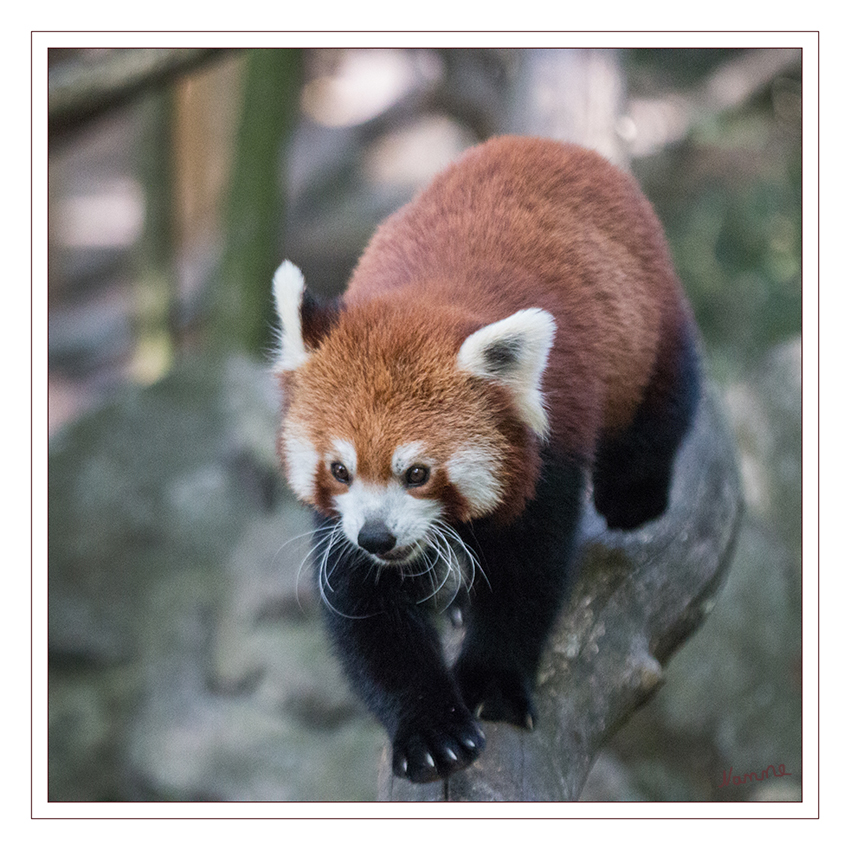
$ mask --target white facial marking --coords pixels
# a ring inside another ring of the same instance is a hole
[[[540,388],[542,376],[555,335],[556,329],[554,318],[545,310],[532,308],[519,311],[506,318],[479,329],[465,340],[458,354],[457,364],[460,369],[486,379],[498,382],[510,392],[522,419],[538,436],[545,437],[548,430],[548,421]]]
[[[394,453],[391,464],[393,474],[399,477],[412,465],[417,462],[430,467],[434,465],[434,461],[424,455],[425,448],[424,444],[418,441],[399,446]]]
[[[455,451],[446,464],[446,469],[449,479],[467,502],[473,517],[479,517],[491,513],[499,504],[503,494],[500,482],[496,474],[498,466],[497,461],[491,452],[480,446],[470,445]]]
[[[303,339],[301,320],[301,307],[305,285],[303,273],[293,264],[286,259],[275,272],[273,280],[273,291],[276,309],[280,321],[281,329],[279,348],[274,367],[276,372],[283,372],[295,370],[309,359]]]
[[[412,497],[402,485],[394,481],[385,486],[365,483],[356,479],[345,493],[334,497],[335,505],[341,517],[343,531],[351,542],[356,543],[363,524],[368,520],[381,520],[396,538],[398,550],[422,542],[432,524],[441,515],[441,504],[436,500]]]
[[[325,459],[328,464],[335,462],[340,462],[345,466],[352,480],[356,474],[357,464],[357,455],[356,450],[353,444],[345,440],[335,438],[332,442],[332,451],[326,455]]]
[[[319,459],[319,455],[312,443],[298,426],[290,425],[283,434],[283,447],[290,485],[297,496],[304,501],[309,501],[315,496],[316,472]]]

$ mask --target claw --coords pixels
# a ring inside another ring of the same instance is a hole
[[[529,731],[533,731],[535,726],[534,719],[532,715],[528,713],[525,718],[525,728]]]

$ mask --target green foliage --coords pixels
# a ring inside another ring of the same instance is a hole
[[[624,51],[624,58],[629,68],[630,86],[633,93],[655,93],[673,87],[687,86],[701,81],[720,64],[742,51],[735,49],[713,48],[662,48],[656,49],[636,48]]]
[[[284,192],[281,177],[281,160],[297,116],[301,76],[301,51],[286,49],[257,49],[249,52],[245,73],[242,113],[237,140],[226,212],[224,254],[212,298],[212,314],[208,329],[210,344],[221,350],[239,350],[259,357],[270,348],[273,316],[269,282],[277,265],[283,217]]]
[[[677,269],[693,303],[717,378],[736,378],[746,362],[751,362],[778,341],[800,333],[802,302],[801,275],[802,224],[801,135],[798,115],[783,113],[776,106],[776,92],[794,91],[794,80],[785,80],[785,86],[774,84],[768,92],[733,113],[698,124],[685,142],[635,165],[635,171],[663,221]]]

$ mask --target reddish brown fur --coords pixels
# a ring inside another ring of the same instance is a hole
[[[338,310],[326,311],[303,294],[303,278],[288,262],[275,274],[274,293],[283,328],[278,368],[288,396],[280,448],[295,493],[332,517],[320,526],[317,579],[327,610],[326,621],[347,675],[391,736],[393,772],[418,783],[446,777],[478,758],[485,741],[474,715],[533,728],[535,712],[531,693],[545,644],[575,574],[574,549],[585,481],[592,483],[594,503],[610,529],[632,529],[660,515],[666,507],[673,460],[696,404],[699,378],[689,313],[670,264],[659,224],[633,180],[588,151],[550,141],[502,137],[475,148],[381,227],[364,253]],[[451,667],[422,606],[469,566],[466,633]]]
[[[657,219],[633,180],[591,151],[551,141],[502,137],[472,149],[379,228],[355,270],[335,330],[323,339],[315,356],[291,377],[293,394],[299,397],[297,417],[323,455],[322,435],[347,439],[356,444],[361,475],[367,480],[387,480],[392,452],[400,444],[420,440],[449,449],[476,434],[505,461],[506,515],[516,515],[534,490],[539,464],[536,439],[518,421],[503,390],[456,369],[459,346],[472,331],[527,307],[542,307],[554,316],[558,329],[543,382],[553,445],[578,459],[589,460],[601,434],[625,427],[643,396],[663,340],[672,339],[688,314]],[[463,519],[463,501],[439,475],[421,494],[453,501]],[[325,469],[320,488],[327,508],[335,485]]]
[[[474,148],[379,228],[355,270],[345,300],[351,305],[389,291],[418,305],[422,322],[429,322],[435,305],[450,303],[479,327],[525,307],[541,307],[552,313],[559,327],[544,380],[553,443],[589,458],[600,433],[625,426],[642,397],[653,367],[659,339],[672,335],[687,312],[658,221],[634,180],[591,151],[551,141],[501,137]]]
[[[517,421],[506,392],[458,370],[455,364],[461,343],[477,326],[469,317],[451,308],[439,306],[425,313],[416,298],[387,298],[380,296],[351,305],[341,313],[335,331],[326,337],[316,354],[290,378],[289,396],[298,399],[296,417],[321,455],[330,450],[329,438],[345,439],[357,446],[358,477],[378,484],[391,478],[390,461],[397,446],[422,440],[439,468],[443,470],[451,452],[473,436],[503,461],[509,490],[519,497],[505,506],[506,515],[513,515],[533,492],[537,463],[530,436]],[[468,519],[465,503],[441,471],[426,486],[410,491],[413,496],[441,499],[449,519]],[[320,473],[321,509],[329,509],[331,496],[341,489],[324,468]]]

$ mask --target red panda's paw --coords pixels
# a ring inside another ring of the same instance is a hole
[[[475,671],[460,666],[457,671],[458,682],[467,705],[477,718],[490,721],[503,721],[532,732],[535,727],[537,718],[530,690],[524,677],[517,673],[502,671],[495,672]]]
[[[426,722],[410,725],[399,730],[393,742],[393,772],[398,776],[417,783],[429,782],[444,778],[472,763],[484,751],[485,739],[480,726],[464,707],[450,709],[448,717],[437,722]]]

